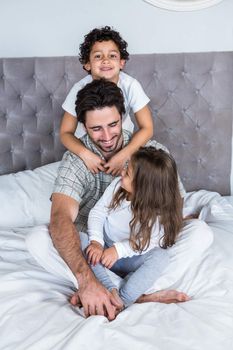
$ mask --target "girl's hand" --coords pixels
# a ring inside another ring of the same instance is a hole
[[[96,174],[100,171],[101,171],[105,172],[106,168],[105,170],[104,166],[106,162],[97,155],[91,151],[87,149],[86,149],[84,153],[83,151],[81,155],[80,153],[80,157],[84,162],[87,167],[91,172],[91,173]]]
[[[107,174],[111,174],[114,176],[119,176],[129,158],[128,155],[125,154],[124,149],[116,154],[104,165],[105,171]]]
[[[101,259],[101,263],[106,267],[109,269],[111,268],[118,259],[118,254],[116,249],[113,245],[112,247],[105,249],[102,255]]]
[[[88,246],[86,250],[87,258],[88,263],[94,266],[100,262],[101,257],[103,253],[103,248],[101,244],[99,242],[95,241],[91,241],[90,245]]]

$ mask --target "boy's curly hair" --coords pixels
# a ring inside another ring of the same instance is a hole
[[[126,41],[122,39],[119,33],[111,28],[110,26],[106,26],[101,28],[96,28],[89,32],[84,38],[84,42],[80,45],[79,50],[80,48],[79,59],[80,63],[84,65],[85,64],[89,62],[90,54],[90,52],[93,46],[96,42],[107,41],[112,40],[117,46],[119,50],[121,59],[128,60],[129,58],[129,54],[127,51],[127,47],[128,45]]]

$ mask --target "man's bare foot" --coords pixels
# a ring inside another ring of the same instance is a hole
[[[186,294],[185,293],[174,290],[163,290],[151,294],[145,295],[145,294],[138,298],[136,302],[139,303],[151,302],[155,302],[166,303],[166,304],[182,302],[189,301],[191,298]]]
[[[116,306],[116,310],[117,314],[123,310],[124,306],[123,302],[118,293],[118,290],[115,288],[110,291],[114,298],[114,301],[115,299],[117,305]]]
[[[77,290],[72,297],[71,297],[69,301],[70,301],[70,302],[73,306],[82,307],[81,301]]]

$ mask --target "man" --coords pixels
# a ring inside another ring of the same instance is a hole
[[[52,197],[51,220],[49,230],[54,245],[60,255],[72,271],[78,282],[78,291],[71,299],[71,303],[75,305],[81,302],[86,316],[93,315],[107,315],[109,320],[114,319],[119,305],[118,300],[114,298],[112,294],[104,288],[96,278],[87,263],[82,252],[79,231],[87,232],[87,223],[88,213],[98,200],[114,177],[106,172],[104,168],[97,175],[90,172],[82,160],[71,152],[66,152],[60,165]],[[79,122],[84,124],[87,134],[80,139],[86,147],[103,159],[103,164],[130,141],[130,132],[122,130],[121,121],[121,116],[124,112],[124,102],[121,90],[113,83],[102,80],[95,80],[78,92],[76,103],[76,110]],[[155,301],[166,302],[189,300],[185,294],[173,291],[150,294],[141,298],[137,302]]]

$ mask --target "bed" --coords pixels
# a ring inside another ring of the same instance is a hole
[[[25,238],[34,229],[43,230],[49,222],[50,198],[57,169],[64,150],[59,140],[59,126],[62,115],[61,105],[71,86],[86,74],[75,57],[25,58],[5,58],[0,60],[0,278],[0,350],[71,350],[79,348],[86,349],[152,349],[197,350],[210,348],[214,350],[233,350],[233,198],[231,190],[233,91],[233,52],[210,52],[203,53],[157,54],[132,55],[125,70],[140,81],[151,100],[150,105],[155,121],[154,138],[168,147],[176,160],[181,178],[188,192],[185,200],[186,206],[199,213],[213,232],[213,243],[194,260],[188,259],[182,262],[183,270],[174,269],[173,278],[164,288],[182,290],[192,297],[189,302],[174,304],[150,303],[133,305],[125,310],[112,322],[101,316],[83,317],[82,311],[70,305],[68,299],[75,289],[72,279],[62,278],[45,270],[28,251]],[[200,235],[200,243],[206,239]]]

